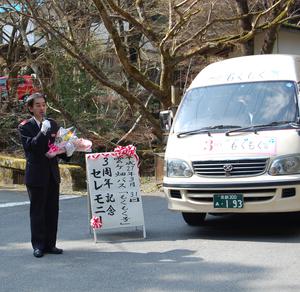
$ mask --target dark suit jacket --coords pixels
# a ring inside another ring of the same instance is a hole
[[[58,165],[58,160],[56,156],[50,159],[44,155],[49,149],[48,144],[54,142],[56,134],[58,130],[58,126],[56,122],[52,119],[48,119],[51,125],[51,130],[45,135],[41,132],[36,122],[33,117],[31,119],[23,121],[19,126],[18,129],[20,133],[23,146],[25,153],[26,160],[25,179],[25,184],[29,186],[33,186],[40,187],[47,186],[51,173],[56,183],[60,183],[60,177]],[[62,154],[61,158],[66,158],[66,154]]]

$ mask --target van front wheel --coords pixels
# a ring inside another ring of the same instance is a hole
[[[193,226],[199,226],[203,225],[205,220],[206,214],[207,213],[190,213],[182,212],[182,215],[184,220],[188,225]]]

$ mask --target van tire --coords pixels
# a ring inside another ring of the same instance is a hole
[[[205,221],[206,213],[190,213],[182,212],[182,215],[184,220],[188,225],[193,226],[201,226],[203,225]]]

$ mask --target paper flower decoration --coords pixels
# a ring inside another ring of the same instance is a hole
[[[101,217],[93,216],[90,221],[90,224],[93,229],[98,229],[102,227],[102,219]]]
[[[127,157],[135,157],[138,162],[139,160],[139,158],[137,154],[136,153],[136,147],[132,145],[128,145],[126,146],[117,146],[114,150],[114,152],[117,156],[122,158]]]

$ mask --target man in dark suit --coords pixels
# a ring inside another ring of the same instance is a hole
[[[27,98],[27,106],[29,111],[32,116],[31,118],[22,122],[18,127],[26,157],[25,182],[30,200],[30,214],[31,236],[31,241],[33,248],[33,255],[36,257],[42,257],[45,253],[60,254],[64,251],[56,247],[57,232],[59,203],[59,189],[60,177],[57,157],[49,158],[45,155],[49,149],[49,144],[53,143],[58,130],[58,125],[52,118],[45,119],[46,111],[47,107],[44,95],[40,93],[34,93]],[[71,144],[66,153],[58,156],[66,161],[72,154],[74,149]]]

